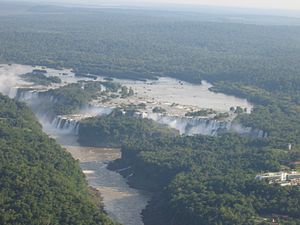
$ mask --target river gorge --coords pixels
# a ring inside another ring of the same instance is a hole
[[[76,114],[64,115],[59,115],[49,118],[46,112],[39,110],[41,98],[40,94],[47,90],[59,88],[69,84],[85,81],[92,82],[106,79],[100,76],[95,79],[90,77],[76,77],[71,69],[58,70],[46,68],[12,64],[8,65],[2,64],[0,68],[0,91],[12,98],[16,98],[27,103],[35,112],[46,133],[57,140],[74,158],[78,160],[89,184],[99,190],[103,198],[105,210],[112,219],[127,225],[143,225],[141,213],[151,198],[151,194],[129,187],[126,179],[116,172],[107,169],[108,163],[121,157],[120,149],[104,148],[96,148],[81,146],[77,143],[77,137],[80,121],[84,118],[108,114],[116,107],[144,104],[143,108],[132,116],[148,118],[176,129],[182,134],[189,135],[201,134],[208,135],[216,135],[220,132],[232,131],[262,137],[266,135],[263,131],[245,127],[233,123],[235,115],[229,111],[230,107],[240,107],[245,109],[245,113],[250,113],[253,106],[247,100],[212,92],[208,89],[213,86],[206,82],[199,84],[191,84],[167,77],[162,77],[157,80],[138,81],[114,79],[114,81],[133,90],[135,94],[127,98],[112,98],[108,101],[101,101],[96,99],[80,109]],[[21,79],[20,75],[33,71],[35,69],[42,69],[47,71],[47,76],[57,76],[63,81],[59,84],[52,84],[48,86],[34,85]],[[185,116],[189,112],[196,112],[202,109],[213,109],[215,114],[202,117]],[[214,117],[219,113],[229,113],[227,118],[219,120]],[[154,112],[157,107],[165,109],[164,113]],[[51,101],[54,106],[56,101],[51,95]]]

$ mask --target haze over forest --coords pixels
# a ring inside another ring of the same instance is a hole
[[[56,0],[0,1],[0,224],[9,225],[13,224],[94,225],[214,225],[268,225],[273,224],[300,225],[300,30],[299,5],[297,1],[262,0],[242,1],[226,0],[181,1],[177,0],[111,1],[60,1]]]

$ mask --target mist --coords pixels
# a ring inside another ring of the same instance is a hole
[[[155,0],[144,0],[140,1],[134,0],[89,0],[85,1],[81,0],[67,0],[63,1],[55,0],[18,0],[14,1],[0,0],[0,14],[7,13],[7,9],[2,13],[2,8],[6,9],[8,5],[13,5],[13,9],[16,10],[16,8],[21,7],[17,12],[26,13],[28,9],[34,6],[47,5],[51,5],[67,7],[86,8],[100,9],[113,8],[123,9],[150,10],[182,12],[188,12],[209,14],[213,14],[217,16],[222,15],[251,15],[270,16],[291,17],[300,18],[300,2],[298,3],[294,1],[283,1],[279,0],[273,1],[268,0],[260,1],[255,0],[253,1],[230,1],[216,0],[212,1],[204,0],[198,1],[192,0],[188,1],[174,0],[165,0],[161,1]],[[6,7],[2,7],[3,3]]]
[[[184,0],[186,1],[180,0],[85,0],[66,0],[62,1],[54,0],[18,0],[24,2],[47,3],[53,3],[57,4],[64,5],[72,4],[101,6],[108,5],[157,5],[161,6],[168,5],[180,5],[182,6],[187,5],[202,6],[225,7],[243,8],[262,9],[266,9],[289,10],[300,10],[300,2],[292,0],[247,0],[243,1],[231,0]]]
[[[18,75],[27,73],[32,71],[32,69],[30,66],[26,66],[18,65],[12,64],[14,65],[0,65],[0,92],[5,95],[10,96],[8,97],[13,98],[16,96],[17,92],[17,87],[25,83],[26,82],[22,81]]]

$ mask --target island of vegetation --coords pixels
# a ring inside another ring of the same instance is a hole
[[[190,137],[177,135],[171,129],[159,128],[149,120],[128,117],[120,113],[113,112],[112,114],[102,117],[87,119],[81,123],[79,133],[79,143],[97,146],[107,146],[122,147],[122,158],[111,164],[110,169],[120,170],[123,175],[129,178],[130,184],[138,188],[142,188],[154,193],[154,197],[144,212],[144,218],[145,224],[172,224],[176,225],[189,224],[269,224],[275,216],[281,224],[296,224],[300,222],[299,212],[300,198],[300,191],[298,186],[287,187],[271,185],[262,180],[253,179],[261,171],[278,171],[283,168],[291,170],[290,162],[300,158],[300,152],[299,148],[291,150],[274,148],[270,139],[260,139],[230,134],[224,134],[217,137],[211,137],[198,135]]]
[[[20,17],[2,16],[0,31],[1,52],[0,62],[12,62],[61,68],[73,68],[76,73],[100,75],[122,78],[138,79],[153,78],[164,75],[199,84],[204,79],[214,84],[211,90],[245,98],[256,105],[250,114],[244,113],[246,109],[238,108],[231,110],[237,114],[236,123],[268,132],[268,136],[263,138],[243,137],[232,134],[223,134],[216,137],[198,136],[161,135],[151,121],[117,115],[84,120],[80,126],[79,139],[81,143],[98,146],[115,144],[122,148],[122,158],[109,166],[113,169],[123,169],[122,174],[129,177],[130,184],[154,192],[152,200],[143,214],[145,225],[163,225],[238,224],[242,225],[269,224],[274,220],[279,224],[294,225],[300,224],[300,186],[283,186],[256,179],[257,174],[284,171],[291,174],[295,169],[290,162],[300,161],[300,30],[299,26],[274,26],[205,21],[202,16],[191,17],[180,13],[168,12],[139,11],[115,9],[83,10],[79,12],[62,8],[56,9],[60,12],[55,17],[56,26],[53,26],[53,8],[36,7],[29,13]],[[65,191],[83,187],[72,182],[74,173],[78,173],[76,182],[83,182],[78,167],[66,170],[53,153],[45,156],[40,151],[44,138],[49,145],[54,142],[40,134],[31,135],[32,129],[39,126],[30,119],[30,125],[15,115],[13,110],[0,118],[3,141],[1,169],[4,173],[3,201],[1,209],[7,209],[1,219],[8,222],[25,217],[33,220],[35,215],[46,220],[50,218],[58,224],[76,218],[84,224],[93,224],[93,219],[79,206],[95,208],[84,194],[79,196]],[[64,89],[49,91],[60,99],[54,114],[67,114],[95,96],[77,84],[68,86]],[[38,172],[30,167],[22,168],[26,145],[36,150],[25,155],[28,164],[39,167]],[[34,185],[26,195],[13,192],[18,189],[13,186],[29,184]],[[68,207],[64,208],[51,205],[61,198]],[[52,183],[59,185],[72,185],[70,189],[56,190]],[[24,173],[24,177],[38,176],[39,179],[23,180],[17,176]],[[108,80],[107,87],[112,90],[119,90]],[[121,92],[115,91],[105,99],[116,97]],[[16,150],[16,154],[5,154],[3,150]],[[39,193],[48,193],[50,197],[36,201],[44,195]],[[44,192],[30,191],[42,187],[46,188]],[[64,218],[58,217],[63,210],[67,210]],[[125,89],[120,94],[135,94]],[[68,181],[62,181],[66,172]],[[90,130],[94,131],[88,135],[84,134]],[[86,200],[84,206],[79,203]],[[55,192],[46,192],[50,189]]]
[[[119,147],[128,142],[131,142],[132,140],[150,138],[158,137],[162,136],[167,137],[165,138],[179,135],[178,131],[171,129],[164,125],[159,124],[149,119],[136,118],[131,116],[131,110],[125,112],[119,109],[115,109],[110,115],[95,117],[85,119],[80,122],[78,140],[79,143],[83,145],[99,147]]]
[[[106,102],[113,98],[126,98],[133,95],[133,89],[123,86],[118,83],[109,81],[80,81],[76,83],[72,83],[44,91],[37,91],[33,88],[19,88],[16,99],[22,99],[23,95],[29,92],[35,92],[38,96],[37,102],[31,103],[32,99],[28,99],[29,102],[32,106],[33,112],[45,114],[52,118],[59,115],[65,115],[77,113],[84,107],[88,107],[92,100],[98,100],[102,102]],[[36,79],[36,74],[32,76]],[[47,86],[47,84],[40,84],[41,85]],[[27,99],[23,99],[26,101]]]
[[[60,78],[55,76],[46,76],[44,72],[39,70],[33,70],[32,73],[28,73],[21,76],[25,81],[30,82],[36,85],[40,85],[47,86],[52,85],[50,84],[55,83],[59,84],[62,82]]]

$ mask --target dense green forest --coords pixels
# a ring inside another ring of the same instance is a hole
[[[204,22],[196,16],[183,15],[176,13],[131,10],[111,9],[78,10],[74,9],[37,7],[27,14],[10,16],[1,16],[0,31],[0,38],[1,46],[0,61],[11,61],[28,64],[59,67],[72,67],[78,72],[140,79],[157,75],[167,75],[191,81],[200,82],[203,77],[211,81],[218,80],[240,82],[270,89],[299,89],[299,80],[300,28],[296,26],[274,26],[252,25],[233,23],[222,23]]]
[[[128,115],[123,115],[122,110],[116,109],[110,114],[106,116],[102,116],[84,119],[80,123],[78,139],[78,142],[83,145],[94,146],[101,146],[120,147],[125,143],[133,140],[140,139],[151,138],[163,136],[167,138],[180,135],[178,131],[171,129],[164,125],[159,124],[149,119],[138,119]]]
[[[149,11],[144,11],[113,9],[79,9],[36,7],[26,14],[1,16],[0,31],[1,48],[0,53],[0,62],[13,62],[56,67],[70,67],[80,74],[91,74],[140,79],[162,75],[166,75],[194,82],[200,82],[203,78],[214,83],[220,91],[241,94],[250,100],[263,105],[265,111],[271,111],[274,105],[284,112],[288,108],[289,119],[299,113],[298,107],[288,105],[299,105],[300,101],[300,26],[278,26],[254,25],[235,23],[206,22],[200,19],[204,16],[195,14],[189,16],[185,14]],[[261,126],[250,119],[246,121],[256,126]],[[271,112],[276,117],[280,117],[279,113]],[[296,142],[295,138],[287,138],[292,142]],[[263,126],[268,131],[273,132],[269,127]],[[294,118],[293,123],[299,120]],[[282,125],[276,124],[277,128]],[[280,105],[276,102],[280,100]],[[272,102],[272,106],[267,105]]]
[[[132,185],[145,188],[154,192],[153,198],[144,213],[144,220],[147,225],[249,224],[270,224],[270,217],[278,217],[280,224],[300,225],[300,187],[282,187],[253,180],[256,174],[263,171],[277,171],[283,169],[289,169],[291,161],[300,160],[300,26],[273,26],[218,22],[205,22],[194,15],[161,12],[113,9],[77,9],[37,7],[26,14],[1,16],[0,29],[0,61],[21,63],[59,68],[70,67],[78,74],[91,74],[134,79],[154,78],[165,75],[193,82],[200,82],[203,78],[214,84],[213,91],[226,93],[246,98],[255,104],[252,114],[239,114],[237,121],[247,126],[263,130],[268,133],[268,137],[259,139],[227,134],[216,137],[195,136],[189,137],[175,135],[172,131],[157,125],[148,120],[134,119],[116,114],[112,114],[105,117],[88,119],[82,122],[79,132],[79,141],[84,144],[99,146],[104,145],[122,145],[122,159],[109,166],[114,169],[130,167],[123,176],[133,174],[129,179]],[[78,106],[92,99],[96,95],[85,92],[79,84],[51,91],[51,94],[61,99],[57,106],[56,114],[70,113],[78,110]],[[26,145],[31,144],[39,150],[36,138],[26,131]],[[2,137],[10,136],[15,131],[8,130]],[[12,119],[14,126],[24,122]],[[289,143],[293,146],[291,151],[286,151]],[[75,215],[81,215],[79,211],[74,210]],[[12,120],[4,118],[3,123]],[[24,139],[18,137],[18,143]]]
[[[272,216],[279,215],[280,224],[299,224],[300,187],[285,187],[269,185],[263,181],[255,181],[254,176],[261,171],[278,171],[284,168],[289,168],[290,162],[300,159],[300,149],[296,148],[291,151],[272,147],[271,140],[241,137],[237,135],[225,134],[218,137],[196,136],[191,137],[176,135],[172,129],[161,128],[157,129],[155,123],[148,120],[129,117],[114,112],[109,116],[87,119],[81,123],[79,133],[79,143],[97,146],[122,146],[122,159],[116,161],[110,165],[111,169],[131,168],[121,172],[125,176],[133,174],[129,179],[130,184],[139,188],[144,188],[155,193],[154,197],[144,213],[145,224],[194,225],[205,224],[269,224]]]
[[[54,224],[58,225],[65,224],[76,224],[80,225],[85,224],[113,224],[96,204],[89,193],[86,181],[78,163],[63,149],[52,139],[43,133],[40,125],[31,111],[23,104],[10,99],[0,94],[0,224],[7,225],[15,224],[17,225]]]
[[[0,31],[0,40],[1,44],[0,57],[0,62],[13,62],[56,67],[72,67],[77,74],[93,74],[135,79],[154,78],[155,76],[166,75],[194,82],[200,82],[203,78],[213,83],[216,87],[212,90],[242,96],[259,105],[250,116],[245,115],[239,120],[249,126],[267,131],[271,136],[275,136],[273,145],[299,142],[300,86],[300,27],[283,25],[262,25],[221,22],[207,22],[202,19],[206,15],[194,13],[190,16],[185,13],[144,10],[100,9],[86,9],[55,7],[40,7],[33,8],[25,14],[1,16]],[[68,112],[69,108],[61,111]]]

